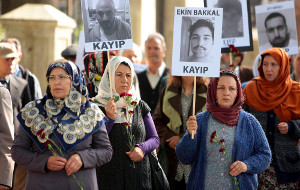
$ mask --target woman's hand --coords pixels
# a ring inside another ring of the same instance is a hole
[[[82,166],[82,162],[81,157],[77,154],[73,154],[68,160],[65,167],[66,172],[68,176],[72,174],[77,172]]]
[[[114,120],[116,119],[117,110],[115,102],[114,103],[115,98],[113,96],[108,102],[105,108],[105,109],[107,116],[108,117]]]
[[[178,136],[174,136],[166,140],[166,142],[169,142],[169,146],[174,149],[176,148],[176,146],[180,140],[180,137]]]
[[[287,134],[288,132],[288,124],[285,122],[280,122],[277,126],[278,129],[281,134]]]
[[[136,162],[140,162],[144,157],[144,152],[140,149],[142,148],[137,147],[136,146],[132,152],[131,151],[127,152],[126,153],[132,161]]]
[[[186,126],[187,124],[187,129],[190,134],[192,135],[193,130],[195,135],[196,134],[197,128],[197,124],[196,117],[194,116],[190,116],[188,120]]]
[[[50,156],[48,159],[47,164],[47,168],[52,171],[55,171],[62,170],[65,166],[67,162],[68,161],[64,158],[57,156]]]
[[[6,186],[0,185],[0,190],[9,190],[10,188]]]
[[[230,175],[232,176],[236,176],[242,173],[247,171],[247,169],[248,169],[246,164],[243,162],[239,161],[235,161],[232,165],[231,163],[230,170]]]

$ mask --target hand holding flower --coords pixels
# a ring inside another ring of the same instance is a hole
[[[135,162],[140,162],[144,157],[144,153],[141,148],[137,147],[134,147],[133,151],[130,151],[126,152],[126,156],[127,154],[131,160]]]
[[[174,149],[176,148],[176,146],[180,140],[180,137],[178,136],[174,136],[166,140],[166,142],[169,142],[169,146]]]
[[[288,132],[288,124],[285,122],[280,122],[277,126],[278,129],[281,134],[287,134]]]
[[[59,156],[50,156],[48,159],[47,164],[47,168],[52,171],[57,171],[62,170],[65,166],[67,162],[68,161],[64,158]]]
[[[233,176],[237,176],[242,173],[247,171],[247,165],[243,162],[239,161],[235,161],[235,162],[231,164],[230,169],[230,175]]]
[[[82,166],[82,162],[81,157],[77,154],[73,154],[68,160],[65,167],[66,172],[68,176],[72,174],[77,172]]]
[[[187,129],[190,134],[191,134],[191,136],[193,131],[195,135],[196,134],[197,128],[197,124],[196,117],[194,116],[190,116],[188,120],[186,126],[187,124]]]
[[[114,101],[115,99],[115,97],[112,97],[108,102],[105,108],[105,109],[107,116],[108,117],[114,120],[116,119],[116,115],[117,111],[116,105]]]

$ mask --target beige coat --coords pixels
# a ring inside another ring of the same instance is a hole
[[[14,138],[14,130],[13,119],[12,102],[11,97],[9,92],[0,82],[0,185],[3,185],[7,186],[12,187],[12,182],[14,166],[14,162],[11,157],[11,149]]]

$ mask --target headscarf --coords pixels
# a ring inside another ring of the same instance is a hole
[[[211,113],[213,118],[229,126],[237,126],[239,115],[241,108],[242,103],[243,105],[244,98],[241,87],[241,84],[239,78],[235,72],[230,70],[224,70],[220,71],[220,77],[216,77],[211,80],[208,87],[207,93],[207,97],[206,102],[207,110]],[[223,76],[231,76],[236,79],[237,85],[237,96],[235,101],[233,105],[229,108],[220,108],[217,102],[217,89],[219,78]]]
[[[47,148],[44,145],[47,139],[42,139],[37,133],[40,129],[44,129],[45,134],[50,138],[54,134],[65,151],[70,151],[79,144],[102,127],[106,119],[105,115],[100,110],[98,106],[87,101],[87,91],[83,76],[78,67],[73,62],[62,59],[53,62],[49,65],[46,76],[49,76],[53,68],[63,68],[71,77],[72,81],[69,94],[64,99],[59,99],[52,96],[49,84],[47,87],[46,94],[42,99],[33,101],[27,104],[20,112],[17,117],[22,127],[42,152]]]
[[[134,78],[134,70],[132,62],[128,59],[129,58],[119,56],[115,56],[109,61],[110,66],[108,65],[105,69],[102,79],[100,82],[98,94],[94,99],[94,102],[99,104],[100,106],[105,107],[112,96],[115,97],[115,103],[117,107],[117,111],[115,123],[122,123],[124,122],[124,118],[122,118],[121,110],[125,108],[126,108],[127,103],[124,99],[120,97],[119,93],[116,92],[115,85],[115,72],[121,63],[123,62],[127,63],[130,68],[131,72],[131,87],[129,91],[126,93],[131,95],[133,101],[139,102],[140,98],[138,97],[133,84]],[[109,73],[111,75],[112,91],[112,95],[110,92],[110,84]]]
[[[97,95],[98,94],[98,90],[99,84],[103,75],[105,68],[107,64],[108,60],[107,52],[103,51],[101,52],[95,52],[88,54],[84,57],[84,64],[88,80],[89,80],[89,84],[88,82],[87,86],[89,94],[89,97],[93,97]]]
[[[292,80],[289,75],[290,71],[289,58],[287,53],[283,49],[279,48],[272,48],[267,50],[261,55],[262,59],[260,63],[258,68],[260,77],[254,79],[245,87],[244,92],[246,98],[245,103],[252,108],[260,111],[265,112],[270,110],[274,110],[281,122],[286,122],[291,120],[295,120],[300,118],[300,84]],[[271,55],[276,61],[280,67],[279,73],[277,77],[274,81],[267,81],[264,76],[263,71],[263,60],[266,55]]]

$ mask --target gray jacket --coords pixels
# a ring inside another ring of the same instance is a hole
[[[49,171],[46,167],[47,161],[50,156],[52,156],[52,152],[48,149],[43,152],[41,152],[22,127],[19,127],[12,149],[12,157],[16,163],[28,169],[28,173],[26,181],[25,190],[62,190],[60,189],[69,190],[75,190],[80,189],[72,177],[67,175],[65,170],[55,171]],[[71,155],[76,153],[80,155],[83,164],[82,168],[75,173],[78,180],[82,182],[83,190],[98,190],[96,174],[96,168],[109,162],[112,156],[112,148],[107,134],[106,127],[102,126],[97,132],[90,136],[68,153],[62,150],[68,159]],[[59,145],[58,141],[53,135],[52,139]]]

